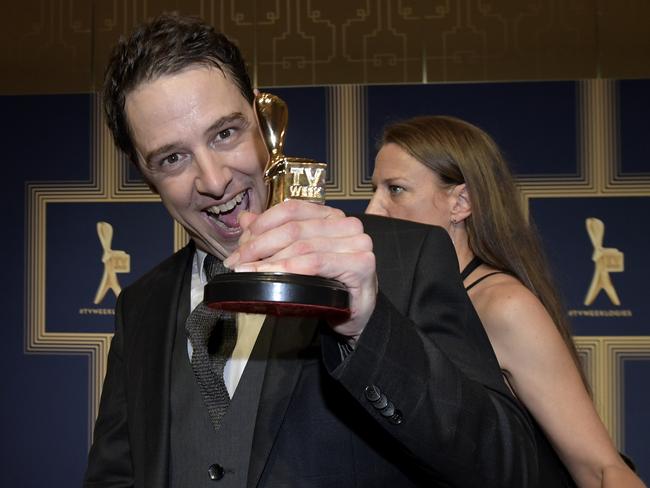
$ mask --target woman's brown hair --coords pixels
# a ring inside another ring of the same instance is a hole
[[[513,275],[539,299],[550,315],[568,348],[581,375],[585,386],[589,389],[572,337],[568,320],[551,274],[534,224],[526,219],[512,174],[496,143],[486,132],[467,122],[450,116],[423,116],[392,124],[385,129],[381,144],[394,143],[430,169],[438,176],[444,185],[449,187],[465,183],[472,207],[472,214],[465,220],[470,250],[485,263]]]

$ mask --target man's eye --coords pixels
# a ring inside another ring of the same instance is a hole
[[[389,185],[388,188],[390,193],[393,194],[398,194],[404,191],[404,188],[400,186],[396,185]]]
[[[173,153],[161,160],[161,165],[172,165],[179,162],[180,160],[180,155],[177,153]]]

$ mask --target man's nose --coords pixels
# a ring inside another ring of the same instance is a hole
[[[386,216],[388,215],[384,207],[381,203],[381,199],[378,193],[379,192],[375,192],[368,205],[365,212],[367,214],[377,215],[382,216]]]
[[[199,193],[211,195],[218,198],[223,196],[229,183],[232,179],[232,172],[224,160],[220,156],[209,151],[203,154],[198,154],[194,157],[197,170],[195,181],[196,188]]]

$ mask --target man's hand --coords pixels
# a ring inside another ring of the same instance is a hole
[[[346,216],[342,211],[330,207],[297,200],[289,200],[272,207],[258,216],[247,212],[242,214],[239,221],[244,231],[240,239],[240,246],[223,264],[236,271],[282,272],[321,276],[338,280],[346,286],[350,294],[351,317],[344,324],[332,324],[333,329],[339,334],[349,337],[354,341],[359,337],[375,307],[377,288],[375,257],[372,251],[372,239],[364,233],[363,226],[359,219]]]

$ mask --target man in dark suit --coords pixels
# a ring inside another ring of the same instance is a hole
[[[234,486],[295,487],[400,486],[561,486],[565,473],[539,436],[535,426],[504,385],[494,354],[462,288],[452,245],[443,229],[369,216],[354,218],[327,206],[290,200],[264,211],[267,190],[261,174],[267,157],[252,108],[253,92],[239,52],[232,43],[200,21],[165,15],[145,25],[116,47],[107,70],[104,99],[108,123],[118,146],[132,159],[175,220],[187,230],[192,242],[121,293],[116,309],[116,327],[85,480],[85,487],[165,487]],[[238,315],[234,349],[222,372],[230,406],[216,424],[194,365],[196,345],[186,333],[189,312],[201,302],[205,274],[202,263],[214,258],[236,271],[280,271],[333,278],[345,284],[350,293],[350,318],[334,325],[318,319]]]

